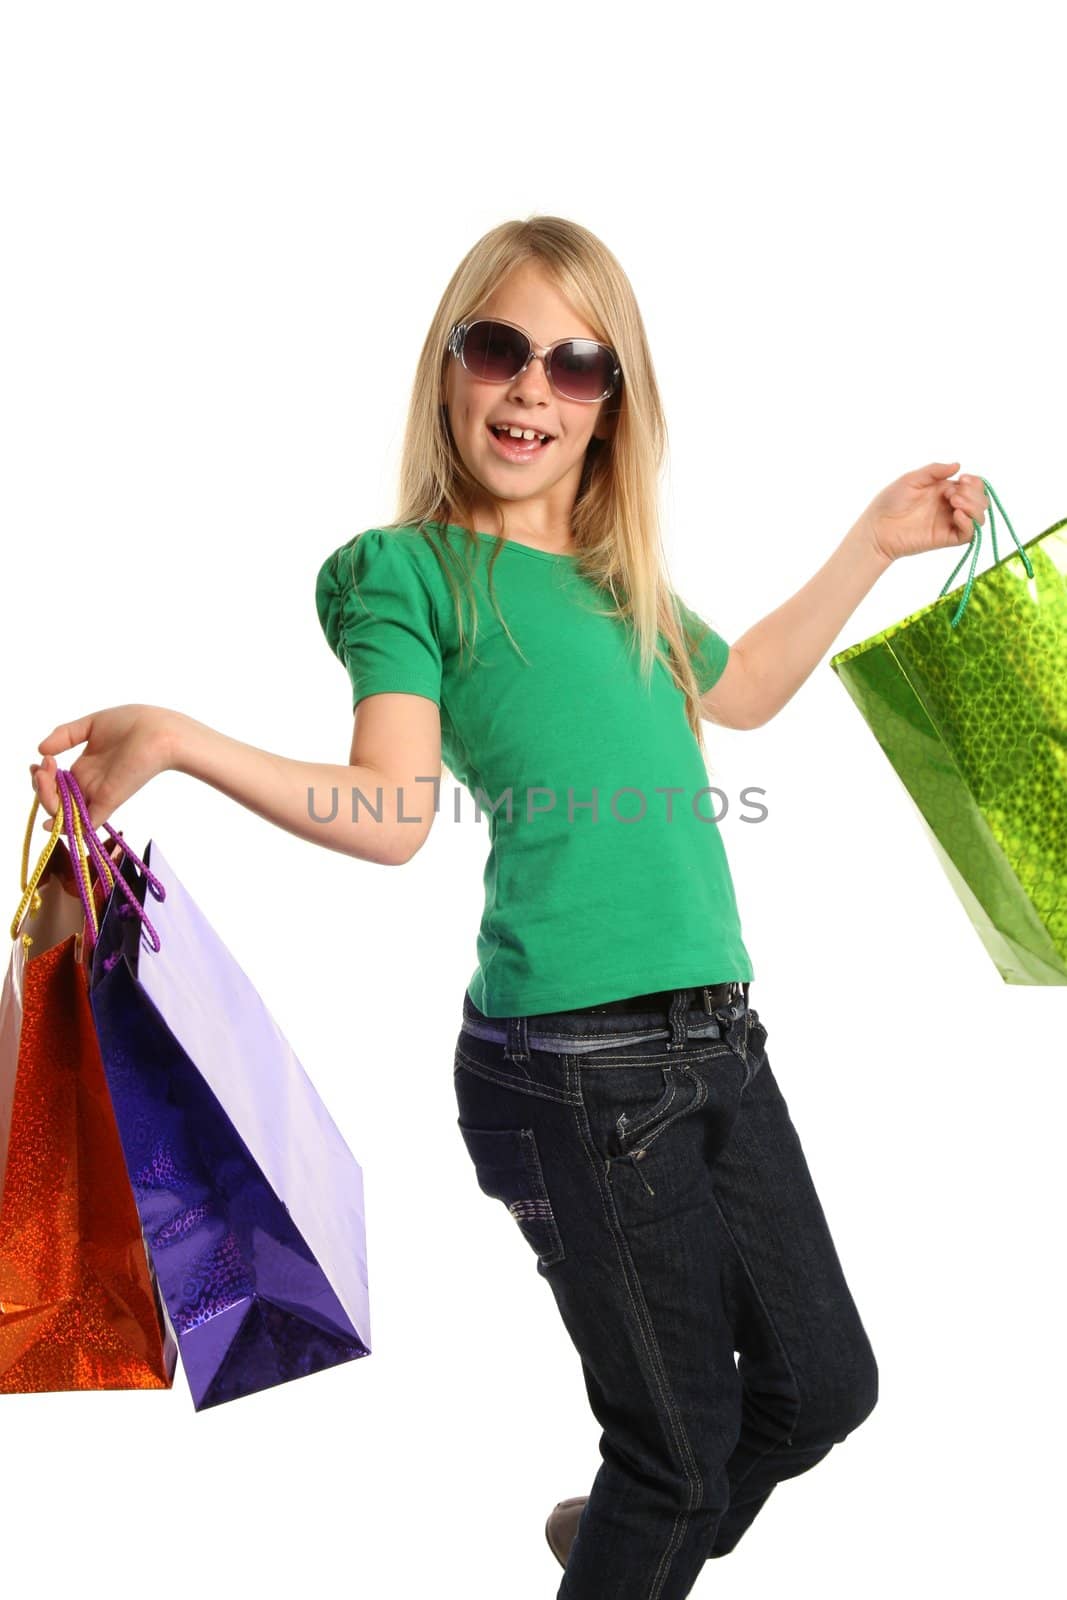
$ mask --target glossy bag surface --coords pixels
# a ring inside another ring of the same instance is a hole
[[[1067,518],[1019,548],[974,579],[954,627],[955,590],[880,633],[831,657],[831,663],[917,806],[939,858],[986,949],[1004,980],[1009,984],[1060,985],[1067,983]]]
[[[85,914],[73,887],[69,857],[61,843],[52,855],[16,937],[0,1000],[0,1393],[171,1387],[176,1364],[176,1344],[167,1328],[127,1174],[93,1020],[81,943]]]
[[[165,899],[150,909],[160,948],[145,948],[139,922],[115,889],[108,901],[93,958],[91,997],[130,1180],[196,1408],[212,1406],[371,1353],[362,1171],[264,1002],[152,841],[143,859],[166,889]],[[145,880],[127,859],[121,873],[144,905]]]

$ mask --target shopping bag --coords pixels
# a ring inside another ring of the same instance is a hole
[[[212,928],[153,839],[140,862],[127,852],[103,912],[92,958],[90,997],[129,1178],[193,1399],[198,1411],[371,1353],[362,1170],[255,988]],[[79,808],[88,845],[96,847],[83,798],[70,772],[59,774]]]
[[[91,1011],[83,937],[86,913],[76,888],[73,858],[60,839],[61,811],[31,878],[27,870],[33,824],[39,802],[35,797],[26,834],[22,873],[23,898],[12,925],[13,946],[0,1002],[0,1393],[95,1389],[171,1388],[178,1350],[166,1323],[128,1179]]]
[[[965,552],[937,600],[884,631],[833,656],[830,663],[861,712],[917,806],[935,850],[974,927],[1005,983],[1056,986],[1067,983],[1067,518],[1021,546],[993,488],[985,479],[995,564],[975,578],[982,529],[976,522],[970,571],[960,599],[946,592],[969,553]],[[1003,514],[1016,548],[1002,559],[997,553],[994,501]]]

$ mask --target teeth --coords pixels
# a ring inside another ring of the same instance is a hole
[[[519,439],[531,440],[537,438],[544,440],[549,437],[530,429],[522,429],[505,425],[493,425],[493,431],[498,434],[506,433],[511,437]]]

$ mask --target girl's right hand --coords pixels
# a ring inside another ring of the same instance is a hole
[[[59,725],[37,746],[45,761],[30,766],[34,788],[49,819],[41,825],[50,832],[58,806],[55,756],[85,742],[86,748],[69,769],[79,786],[86,801],[93,830],[97,831],[121,805],[155,776],[170,768],[176,714],[166,708],[133,704],[101,710],[69,724]]]

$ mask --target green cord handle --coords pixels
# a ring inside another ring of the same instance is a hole
[[[999,564],[1000,558],[997,550],[995,516],[992,501],[999,507],[1023,562],[1028,578],[1033,578],[1033,568],[1025,551],[1020,544],[1010,521],[993,487],[986,479],[982,478],[982,482],[991,499],[989,510],[990,529],[993,541],[994,567]],[[981,543],[981,525],[972,518],[974,530],[971,568],[959,606],[951,621],[951,625],[954,629],[961,619],[970,597]],[[944,596],[967,557],[966,551],[940,592],[939,598]]]

